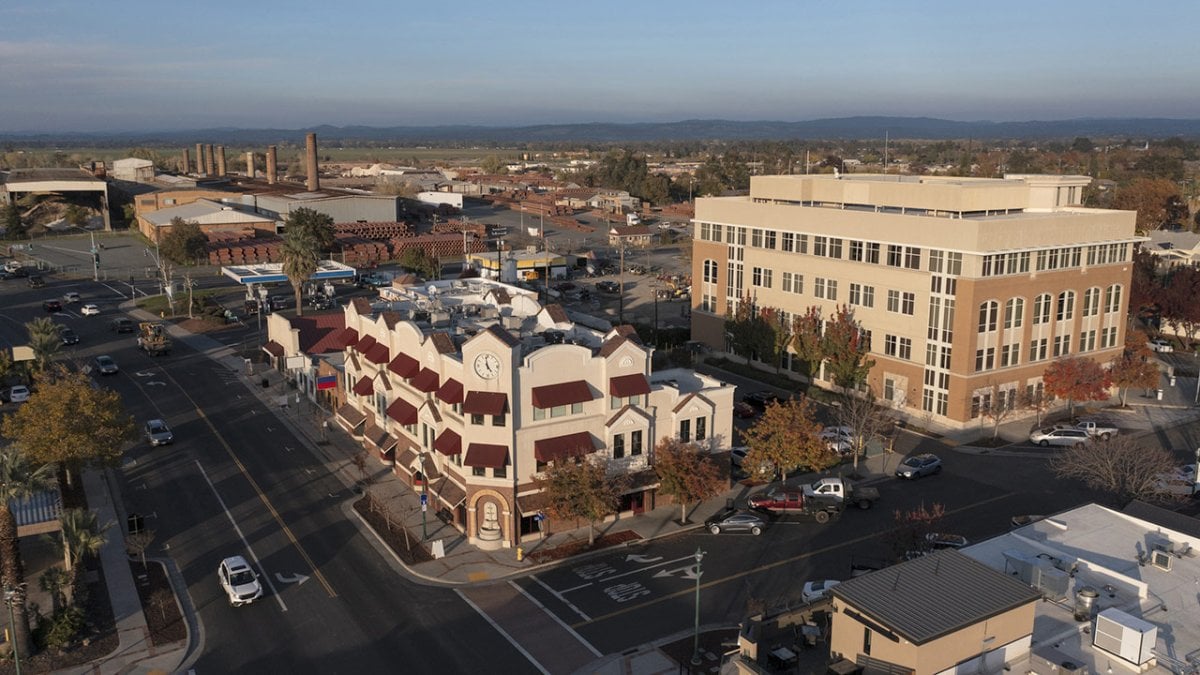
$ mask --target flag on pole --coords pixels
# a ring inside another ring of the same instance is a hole
[[[320,376],[317,378],[316,387],[317,390],[325,390],[337,388],[337,375],[330,375],[328,376]]]

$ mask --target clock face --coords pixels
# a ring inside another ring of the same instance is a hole
[[[474,360],[474,369],[477,375],[484,379],[493,379],[499,375],[501,363],[499,358],[495,354],[489,353],[482,353]]]

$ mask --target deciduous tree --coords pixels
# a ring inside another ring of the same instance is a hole
[[[1180,198],[1179,188],[1173,181],[1163,178],[1136,178],[1125,185],[1118,187],[1114,194],[1112,206],[1116,209],[1137,211],[1136,225],[1139,230],[1146,231],[1159,229],[1169,222],[1171,215],[1169,208],[1172,203]]]
[[[825,441],[820,438],[821,425],[815,421],[812,402],[806,398],[788,400],[782,404],[771,403],[756,423],[742,433],[749,450],[742,464],[748,467],[772,466],[779,470],[783,480],[795,469],[822,470],[836,464],[838,460],[836,453],[830,452]]]
[[[66,466],[69,483],[73,473],[86,465],[112,465],[119,461],[125,443],[134,437],[134,422],[125,409],[118,393],[111,389],[93,387],[88,375],[59,368],[47,372],[39,380],[38,389],[23,406],[6,417],[0,427],[4,436],[17,444],[31,461],[38,464],[62,463]]]
[[[400,262],[403,267],[413,270],[426,279],[435,279],[438,275],[438,268],[439,264],[437,259],[429,256],[423,249],[417,248],[412,248],[405,251],[402,256]]]
[[[839,399],[839,404],[833,411],[834,418],[839,425],[847,427],[853,431],[852,445],[853,467],[857,473],[859,459],[863,454],[867,443],[876,438],[882,439],[893,430],[895,422],[890,410],[877,404],[877,400],[872,390],[868,388],[862,396],[855,392],[847,392]]]
[[[29,497],[35,493],[48,488],[53,482],[53,468],[48,465],[34,467],[24,453],[15,445],[0,446],[0,579],[5,589],[12,589],[13,595],[10,605],[14,620],[13,639],[20,653],[27,656],[31,654],[32,640],[26,605],[25,576],[17,532],[17,523],[10,503]]]
[[[654,456],[654,468],[659,480],[659,493],[674,497],[679,503],[681,510],[681,523],[686,521],[688,504],[705,500],[717,495],[725,485],[718,468],[709,453],[692,443],[685,443],[675,438],[666,437],[657,444]]]
[[[1082,481],[1090,488],[1108,493],[1116,504],[1122,505],[1132,498],[1147,501],[1160,500],[1165,497],[1159,490],[1160,475],[1174,470],[1174,461],[1170,452],[1158,446],[1144,446],[1131,436],[1119,435],[1105,441],[1096,441],[1064,449],[1050,460],[1050,468],[1060,479]]]
[[[793,323],[791,331],[792,339],[790,345],[796,357],[806,364],[806,375],[811,376],[816,372],[823,357],[822,350],[822,328],[823,324],[820,308],[816,306],[810,306],[804,313],[793,318]]]
[[[1127,390],[1132,386],[1147,389],[1156,387],[1160,379],[1160,372],[1147,345],[1146,336],[1139,331],[1128,331],[1126,345],[1121,355],[1113,360],[1109,369],[1109,375],[1112,385],[1118,387],[1121,406],[1126,407]]]
[[[28,238],[28,233],[27,228],[21,217],[20,208],[15,202],[11,202],[0,209],[0,225],[4,226],[4,238],[17,240]]]
[[[1108,371],[1095,361],[1082,357],[1065,357],[1059,359],[1046,368],[1043,377],[1046,392],[1056,397],[1066,399],[1068,403],[1069,415],[1074,416],[1074,406],[1075,402],[1099,401],[1108,399],[1108,389],[1111,384]]]
[[[929,550],[927,535],[935,531],[945,514],[944,506],[938,502],[927,508],[923,501],[917,508],[905,511],[894,510],[894,524],[887,537],[894,556],[897,561],[902,561],[915,554],[919,555]]]
[[[835,385],[850,389],[856,388],[864,382],[870,370],[874,365],[874,361],[867,358],[869,347],[860,323],[854,319],[853,310],[843,304],[826,323],[820,342],[822,355],[827,364],[827,373]]]
[[[180,265],[192,264],[205,256],[208,239],[197,223],[177,217],[171,220],[171,228],[159,243],[160,254]]]
[[[541,475],[535,477],[535,482],[544,492],[548,501],[547,511],[556,519],[583,519],[589,523],[589,545],[595,545],[595,524],[617,510],[621,496],[628,486],[628,476],[623,472],[609,472],[607,460],[593,455],[578,460],[570,458],[551,463]]]

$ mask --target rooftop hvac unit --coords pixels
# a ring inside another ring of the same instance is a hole
[[[1071,580],[1068,573],[1054,567],[1040,566],[1032,571],[1033,577],[1030,585],[1039,590],[1043,597],[1056,601],[1064,599],[1067,595]]]
[[[1033,571],[1036,565],[1023,551],[1015,550],[1007,550],[1003,553],[1005,560],[1005,571],[1009,574],[1016,577],[1027,584],[1032,585],[1034,580]]]
[[[1161,569],[1168,571],[1170,570],[1173,556],[1170,552],[1161,549],[1157,549],[1151,552],[1150,561],[1152,565]]]
[[[1093,634],[1093,645],[1138,666],[1143,665],[1153,657],[1152,650],[1156,642],[1157,626],[1114,608],[1109,608],[1099,613]]]

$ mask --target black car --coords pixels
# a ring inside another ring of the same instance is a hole
[[[615,294],[619,292],[620,288],[619,284],[614,281],[599,281],[596,285],[597,290],[604,293]]]
[[[745,395],[742,400],[747,403],[756,407],[764,409],[771,403],[781,404],[786,400],[784,397],[769,391],[763,390],[749,393]]]
[[[43,278],[39,275],[32,275],[28,277],[27,283],[29,287],[34,288],[41,288],[45,286],[45,282]]]
[[[713,515],[705,521],[706,528],[713,534],[719,534],[723,532],[746,532],[758,536],[766,529],[767,523],[763,516],[752,512],[727,508]]]
[[[125,318],[119,318],[111,320],[110,329],[115,332],[120,333],[131,333],[135,331],[135,326],[131,319]]]
[[[59,332],[61,341],[63,345],[74,345],[79,343],[79,336],[71,328],[63,326]]]
[[[61,302],[58,300],[45,300],[42,304],[44,310],[49,313],[61,312],[63,308]]]

